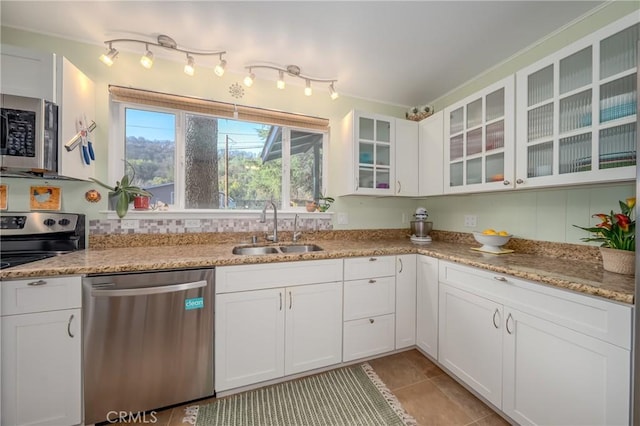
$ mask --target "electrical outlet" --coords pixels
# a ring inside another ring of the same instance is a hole
[[[138,227],[138,220],[136,219],[122,219],[120,225],[122,229],[137,229]]]
[[[467,227],[476,227],[477,225],[477,216],[475,215],[465,215],[464,218],[464,226]]]
[[[344,225],[348,224],[348,213],[344,212],[342,212],[337,214],[337,224]]]
[[[186,219],[185,222],[185,228],[195,228],[200,227],[200,219]]]

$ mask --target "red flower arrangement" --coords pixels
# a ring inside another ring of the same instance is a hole
[[[614,213],[612,210],[609,215],[601,213],[592,215],[592,217],[597,217],[602,221],[594,227],[587,228],[574,225],[579,228],[594,234],[594,236],[580,239],[585,242],[592,241],[602,242],[601,247],[630,251],[635,251],[635,219],[631,219],[636,200],[635,198],[627,198],[625,202],[619,201],[621,213]]]

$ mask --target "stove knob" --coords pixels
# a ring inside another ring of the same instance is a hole
[[[56,224],[56,221],[54,219],[48,218],[50,219],[45,219],[43,223],[45,224],[43,225],[50,227]]]
[[[64,226],[68,226],[70,224],[70,220],[66,218],[64,218],[58,221],[58,223],[59,225]]]

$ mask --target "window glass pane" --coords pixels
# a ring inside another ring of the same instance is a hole
[[[271,126],[263,124],[224,119],[219,119],[218,139],[219,165],[218,170],[218,207],[214,208],[245,209],[262,209],[267,201],[273,199],[277,206],[281,209],[282,191],[282,128],[278,126]]]
[[[176,119],[174,114],[129,108],[125,108],[125,160],[133,166],[135,173],[134,184],[150,191],[154,196],[152,202],[161,201],[167,204],[174,204],[175,158]]]
[[[304,207],[306,201],[315,200],[322,196],[321,192],[322,188],[322,164],[323,151],[322,149],[323,137],[322,133],[313,133],[305,131],[291,130],[290,181],[290,202],[292,207]]]
[[[218,137],[218,119],[206,116],[186,114],[185,127],[185,209],[210,209],[219,207],[218,180],[218,151],[217,147]]]

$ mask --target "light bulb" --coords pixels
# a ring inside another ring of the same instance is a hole
[[[222,59],[216,66],[214,70],[214,72],[218,77],[222,77],[224,75],[227,62],[226,60]]]
[[[244,78],[244,83],[247,87],[251,87],[253,84],[255,78],[255,74],[251,72]]]
[[[112,66],[116,57],[117,57],[118,53],[117,49],[113,48],[110,46],[108,51],[106,54],[102,54],[99,58],[104,64],[108,66]]]
[[[194,64],[195,62],[193,57],[189,55],[187,55],[187,63],[184,67],[184,73],[190,76],[193,76],[195,72]]]
[[[285,88],[284,75],[283,71],[279,71],[279,77],[277,81],[276,85],[278,89],[283,89]]]
[[[143,67],[147,69],[150,69],[153,65],[153,53],[149,50],[147,50],[145,54],[141,57],[140,62]]]
[[[329,85],[329,89],[330,95],[331,100],[336,100],[339,96],[338,92],[335,90],[333,82]]]
[[[304,94],[307,96],[311,96],[312,94],[311,84],[310,80],[306,80],[306,86],[304,90]]]

